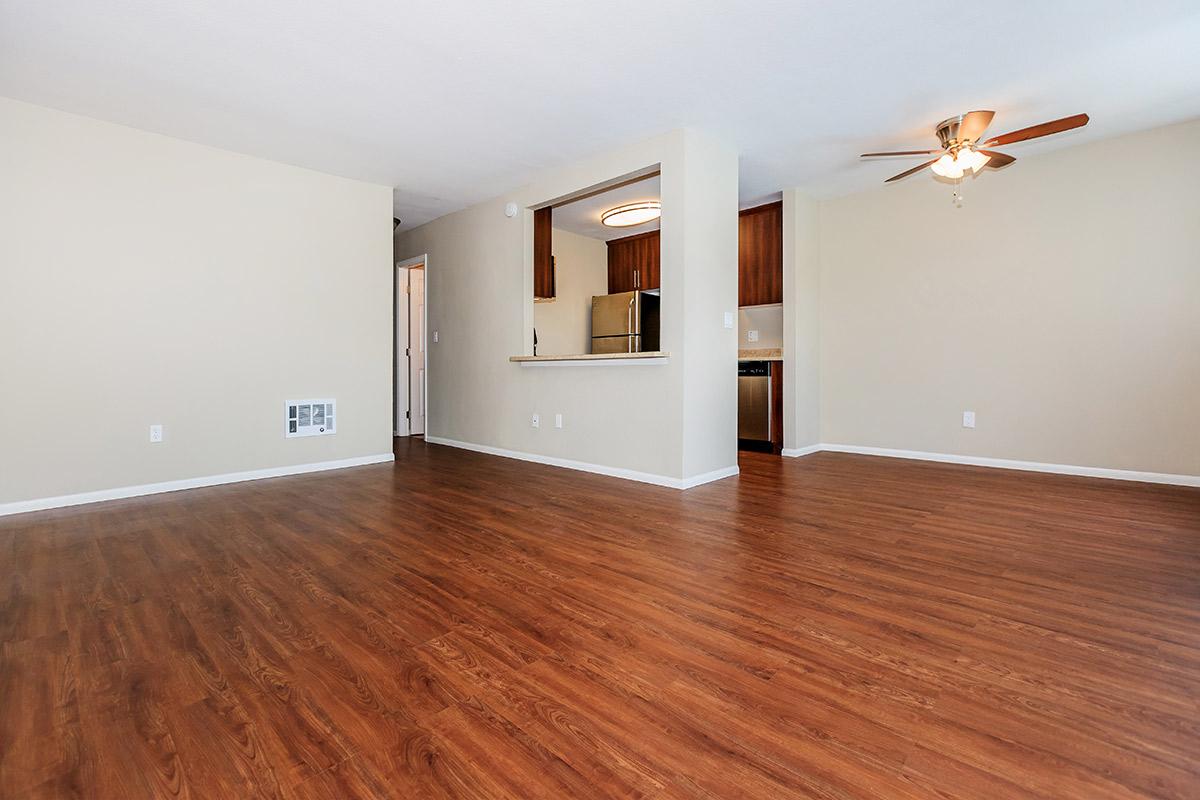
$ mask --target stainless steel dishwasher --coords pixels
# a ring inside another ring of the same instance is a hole
[[[738,439],[753,443],[770,443],[771,417],[770,374],[770,361],[743,361],[738,364]]]

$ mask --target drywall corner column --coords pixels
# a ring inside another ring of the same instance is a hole
[[[800,449],[820,443],[820,255],[818,202],[795,189],[783,191],[784,379],[784,449]]]
[[[724,143],[694,130],[685,131],[684,168],[683,287],[683,480],[737,467],[737,392],[736,375],[737,353],[737,329],[723,326],[726,312],[736,317],[738,284],[738,153]],[[664,202],[664,215],[671,213]]]

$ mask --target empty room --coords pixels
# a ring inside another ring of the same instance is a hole
[[[1019,2],[1003,6],[879,2],[344,3],[0,1],[0,799],[583,800],[1192,800],[1200,794],[1200,11],[1194,0]]]

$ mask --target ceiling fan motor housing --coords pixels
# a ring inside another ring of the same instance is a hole
[[[941,121],[936,127],[935,132],[943,149],[950,150],[955,147],[966,143],[958,139],[960,126],[963,120],[965,115],[958,115]]]

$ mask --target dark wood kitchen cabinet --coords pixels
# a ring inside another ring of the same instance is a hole
[[[535,299],[555,298],[554,260],[552,253],[552,207],[534,210],[533,266],[534,270],[533,292]]]
[[[613,293],[660,288],[660,232],[656,230],[607,241],[608,285],[608,293]]]
[[[738,259],[739,281],[739,307],[783,302],[782,227],[782,201],[739,211],[739,248]]]

